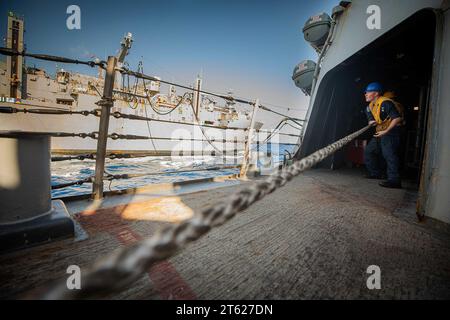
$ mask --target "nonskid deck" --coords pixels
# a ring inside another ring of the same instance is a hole
[[[450,231],[447,225],[430,219],[418,223],[415,213],[415,192],[411,190],[388,190],[379,188],[376,181],[362,179],[357,171],[312,170],[294,179],[281,191],[275,192],[240,214],[232,220],[191,245],[174,257],[154,266],[129,289],[110,298],[165,299],[223,299],[372,298],[450,298]],[[249,181],[213,189],[206,185],[197,187],[182,194],[166,190],[149,190],[140,194],[107,199],[102,208],[80,202],[67,205],[89,237],[86,241],[66,240],[5,255],[0,257],[1,293],[3,298],[31,296],[48,281],[60,277],[67,277],[66,270],[69,265],[77,264],[82,269],[119,246],[128,245],[153,234],[162,226],[188,218],[193,212],[218,201],[250,183]],[[369,290],[366,285],[369,265],[378,265],[381,270],[381,290]]]

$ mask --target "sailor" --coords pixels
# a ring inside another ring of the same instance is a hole
[[[364,154],[366,167],[369,173],[367,178],[372,179],[380,179],[383,177],[380,166],[380,153],[385,160],[387,167],[387,181],[380,182],[379,186],[390,188],[401,188],[401,183],[399,171],[399,155],[401,127],[403,124],[403,107],[398,103],[391,99],[391,95],[383,94],[383,89],[381,84],[377,82],[373,82],[368,85],[365,91],[365,100],[370,103],[366,108],[366,114],[370,125],[376,126],[376,133],[367,145]]]

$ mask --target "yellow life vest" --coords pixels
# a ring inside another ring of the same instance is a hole
[[[394,95],[390,92],[386,92],[383,96],[378,97],[375,101],[372,101],[369,105],[370,110],[377,124],[376,128],[376,132],[382,131],[386,130],[389,126],[392,120],[389,116],[383,121],[381,118],[381,106],[383,102],[388,101],[392,102],[400,115],[402,121],[397,124],[397,126],[405,125],[404,116],[404,110],[403,106],[399,103],[391,99]]]

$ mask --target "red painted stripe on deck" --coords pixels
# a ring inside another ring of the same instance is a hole
[[[148,273],[153,283],[157,289],[160,293],[162,299],[173,300],[196,300],[197,298],[195,294],[186,282],[184,281],[175,268],[169,261],[163,261],[151,267]]]
[[[151,267],[148,274],[155,288],[159,293],[162,299],[175,300],[193,300],[198,299],[193,291],[180,275],[172,264],[167,261],[163,261]],[[138,241],[142,238],[127,226],[123,226],[118,229],[109,230],[109,232],[119,240],[123,245],[129,245]]]

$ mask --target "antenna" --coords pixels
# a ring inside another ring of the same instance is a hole
[[[126,55],[128,54],[129,49],[131,49],[132,43],[133,42],[132,37],[132,35],[129,31],[126,36],[123,39],[121,43],[121,48],[119,53],[117,57],[119,63],[123,63],[124,60]]]

